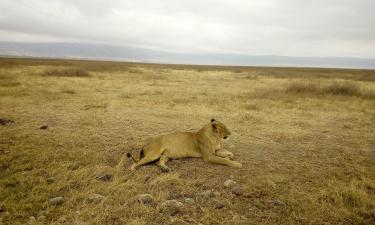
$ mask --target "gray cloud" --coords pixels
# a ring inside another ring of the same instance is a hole
[[[313,1],[303,0],[236,0],[232,1],[212,0],[201,1],[195,0],[186,1],[172,0],[140,0],[136,1],[120,0],[36,0],[32,1],[24,0],[1,0],[0,5],[0,41],[28,41],[49,42],[53,41],[86,42],[92,42],[140,47],[176,52],[206,52],[258,54],[269,54],[310,56],[375,57],[375,31],[373,27],[375,16],[372,12],[375,8],[375,0],[317,0]]]

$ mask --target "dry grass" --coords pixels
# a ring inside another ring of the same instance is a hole
[[[35,219],[37,224],[171,224],[375,224],[375,144],[374,133],[375,98],[375,72],[370,70],[347,70],[325,69],[234,67],[137,64],[131,63],[64,60],[48,60],[0,59],[0,119],[13,122],[0,127],[0,224],[27,224]],[[173,172],[164,175],[155,164],[146,165],[132,174],[127,169],[131,163],[125,156],[128,151],[138,150],[147,137],[181,130],[197,130],[213,117],[225,122],[232,131],[232,137],[222,145],[233,153],[244,166],[238,170],[206,163],[199,159],[174,160],[167,163]],[[182,201],[187,197],[195,199],[195,204],[185,203],[185,212],[171,217],[160,210],[162,200],[173,199]],[[215,198],[225,204],[224,208],[216,210],[213,199],[206,200],[199,194],[206,190],[215,190],[222,194]],[[240,196],[234,195],[231,190],[223,187],[223,182],[231,177],[238,182],[244,193]],[[136,202],[135,195],[148,192],[155,197],[157,204],[148,206]],[[88,198],[93,192],[105,196],[105,201],[98,203],[89,202]],[[63,196],[66,202],[59,206],[49,205],[49,198]],[[94,177],[104,172],[112,174],[114,178],[109,182],[100,181]],[[57,180],[51,184],[46,181],[52,176]],[[48,129],[38,129],[43,125],[48,125]],[[8,86],[7,82],[19,82]]]

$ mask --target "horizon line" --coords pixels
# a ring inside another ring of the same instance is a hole
[[[336,67],[312,66],[284,65],[245,65],[223,64],[207,64],[185,63],[161,62],[144,61],[127,59],[119,59],[101,58],[91,57],[93,58],[85,57],[87,58],[81,57],[54,57],[42,56],[20,55],[6,55],[0,54],[0,59],[23,59],[30,60],[34,59],[45,60],[62,60],[85,61],[111,62],[124,63],[140,64],[161,65],[165,65],[188,66],[195,66],[200,67],[198,66],[217,67],[232,67],[237,68],[235,67],[262,68],[266,68],[299,69],[305,68],[306,69],[317,69],[338,70],[358,70],[375,71],[375,66],[374,68],[350,67]]]

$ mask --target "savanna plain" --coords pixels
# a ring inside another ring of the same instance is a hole
[[[0,224],[97,224],[102,225],[191,224],[375,224],[375,70],[198,66],[94,61],[0,58]],[[233,132],[230,138],[224,141],[222,147],[234,153],[236,159],[244,166],[238,169],[208,163],[196,158],[168,161],[170,172],[164,173],[153,163],[141,167],[134,172],[128,171],[132,161],[125,155],[140,149],[147,138],[176,131],[196,131],[214,118],[222,122]],[[180,201],[177,209],[165,210],[163,203],[168,200]],[[139,194],[151,194],[151,199],[139,200]],[[232,184],[224,186],[226,180],[233,180]]]

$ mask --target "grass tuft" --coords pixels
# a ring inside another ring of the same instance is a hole
[[[296,82],[289,83],[285,91],[288,93],[297,94],[315,94],[319,92],[320,86],[319,84],[311,82],[312,81],[294,81]]]
[[[359,98],[362,94],[361,90],[357,84],[352,82],[334,82],[326,86],[323,86],[320,91],[321,94],[337,95],[346,96],[359,96]]]
[[[81,68],[71,67],[67,68],[58,68],[48,69],[42,72],[43,77],[44,76],[57,77],[90,77],[91,75],[89,72]]]
[[[15,87],[21,85],[21,83],[15,80],[11,79],[0,79],[0,86],[3,87]]]
[[[344,81],[338,82],[340,81],[335,81],[327,83],[323,83],[310,80],[304,81],[295,81],[288,84],[285,90],[286,93],[298,95],[309,95],[328,96],[326,95],[343,96],[355,97],[366,98],[375,98],[375,93],[371,90],[361,88],[358,84],[354,82]]]

